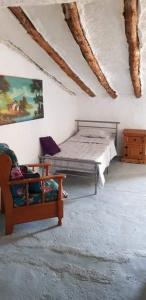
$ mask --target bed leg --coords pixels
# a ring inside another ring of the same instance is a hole
[[[95,194],[94,192],[95,196],[97,193],[97,189],[98,175],[98,167],[96,163],[95,168],[95,178],[94,176],[95,180]]]
[[[97,171],[95,174],[95,196],[97,193],[97,179],[98,181]]]
[[[97,180],[96,178],[95,187],[95,196],[97,193]]]

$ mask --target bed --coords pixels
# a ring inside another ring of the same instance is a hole
[[[76,120],[76,130],[74,134],[68,139],[59,145],[61,151],[53,156],[48,155],[40,156],[40,162],[52,161],[53,170],[54,172],[58,170],[67,174],[75,175],[79,176],[88,175],[90,176],[93,175],[95,183],[95,195],[97,192],[97,188],[98,184],[103,186],[105,182],[104,172],[106,168],[108,168],[112,159],[117,155],[117,146],[118,126],[119,122],[101,121]]]

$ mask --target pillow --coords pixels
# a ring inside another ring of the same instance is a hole
[[[48,154],[52,156],[60,152],[61,151],[60,149],[51,136],[47,136],[49,137],[42,137],[40,138],[40,142],[42,150],[42,153],[43,155]]]
[[[30,178],[39,178],[40,176],[40,174],[36,172],[35,174],[31,169],[30,169],[26,166],[25,165],[21,165],[20,167],[22,174],[25,179]],[[39,182],[29,183],[29,193],[40,193],[41,191],[41,183],[38,181]]]
[[[12,166],[14,167],[18,166],[18,163],[17,158],[13,150],[11,150],[7,144],[1,143],[0,144],[0,154],[4,154],[3,153],[8,155],[12,161]]]
[[[40,193],[41,191],[41,183],[39,182],[33,182],[35,183],[30,183],[29,186],[29,192],[32,193]],[[32,176],[27,178],[38,178],[41,176],[37,173],[34,173],[33,176],[31,175]]]
[[[5,148],[9,148],[9,146],[8,145],[4,143],[0,143],[0,147],[1,149]]]
[[[77,135],[73,137],[71,137],[69,141],[75,143],[81,143],[96,144],[105,144],[109,143],[109,138],[97,137],[89,137],[91,136],[86,137],[78,135]]]
[[[25,179],[26,178],[28,177],[25,177],[27,175],[28,171],[28,167],[25,165],[19,165],[21,171],[23,176],[24,176]]]
[[[16,185],[12,185],[10,189],[11,189],[12,197],[14,198],[21,197],[25,197],[25,193],[26,189],[25,188],[25,184],[14,184]]]
[[[91,128],[84,128],[80,129],[78,133],[80,136],[92,138],[107,138],[111,137],[112,133],[112,132],[107,129],[108,130],[104,129],[106,130],[98,128],[93,128],[89,127]]]
[[[58,191],[58,184],[55,180],[51,179],[50,180],[46,180],[44,183],[44,186],[42,188],[45,193],[51,192],[54,191]]]
[[[19,167],[15,166],[17,167],[12,167],[11,172],[11,179],[13,180],[18,179],[22,179],[23,177],[23,175],[21,171],[20,167]]]

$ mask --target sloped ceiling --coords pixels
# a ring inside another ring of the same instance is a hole
[[[29,6],[36,5],[34,6],[39,5],[46,5],[50,4],[63,3],[63,1],[61,0],[1,0],[0,5],[1,7],[14,6],[18,5],[18,6],[22,5],[23,6],[28,5],[26,6],[31,5]],[[77,0],[77,2],[84,3],[89,3],[97,0]],[[70,0],[65,0],[65,3],[69,3],[73,1]]]
[[[73,80],[66,75],[63,71],[52,59],[32,38],[26,31],[15,16],[9,9],[8,6],[21,6],[24,12],[36,29],[51,46],[63,59],[71,69],[79,78],[93,93],[99,97],[105,96],[110,97],[99,81],[87,63],[65,20],[65,16],[61,4],[65,1],[57,0],[0,0],[0,41],[6,43],[27,57],[60,83],[67,92],[79,95],[85,93]],[[110,86],[118,95],[125,96],[133,95],[133,89],[129,69],[129,59],[128,46],[125,33],[125,24],[123,15],[124,7],[124,0],[99,0],[95,1],[89,0],[77,0],[77,6],[81,25],[85,36],[91,48],[93,54],[97,60]],[[144,81],[144,75],[146,66],[145,55],[146,50],[144,43],[146,32],[145,28],[146,12],[146,0],[139,1],[140,8],[138,12],[139,18],[139,25],[138,30],[141,47],[142,45],[141,54],[141,77],[143,92],[145,92]],[[65,0],[66,3],[72,2]]]

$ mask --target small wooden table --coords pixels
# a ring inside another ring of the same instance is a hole
[[[123,154],[122,161],[126,162],[135,163],[146,163],[146,130],[134,129],[124,129],[123,134]]]

